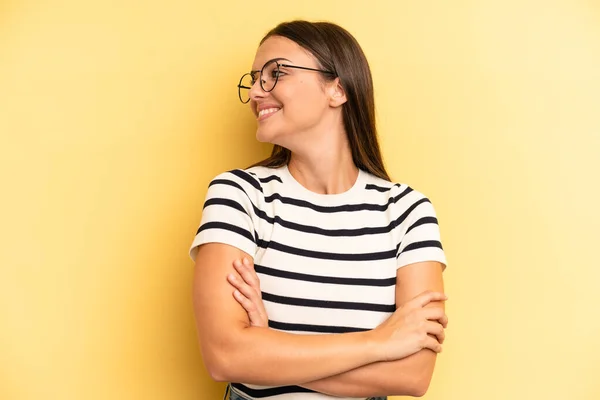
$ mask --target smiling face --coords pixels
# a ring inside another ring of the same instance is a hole
[[[336,81],[327,82],[323,79],[323,75],[319,72],[281,66],[277,83],[272,91],[266,93],[259,84],[260,74],[256,74],[256,81],[250,91],[250,107],[257,119],[257,139],[262,142],[268,142],[282,146],[292,150],[318,132],[322,132],[331,122],[333,109],[332,96],[334,96]],[[276,59],[279,63],[318,69],[322,69],[311,54],[291,40],[278,36],[271,36],[258,48],[252,68],[253,71],[260,71],[267,62]],[[272,77],[265,77],[262,79],[272,79]]]

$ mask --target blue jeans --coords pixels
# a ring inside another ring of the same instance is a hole
[[[248,400],[247,398],[242,396],[230,389],[230,385],[227,385],[226,391],[225,393],[224,400]],[[371,397],[366,400],[387,400],[387,397]],[[229,392],[229,398],[227,395]]]

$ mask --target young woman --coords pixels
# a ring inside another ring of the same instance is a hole
[[[392,395],[422,396],[429,386],[437,353],[441,352],[447,320],[445,316],[442,272],[446,264],[434,207],[423,194],[402,183],[391,183],[382,161],[375,126],[373,86],[369,65],[358,43],[346,30],[332,23],[297,21],[279,24],[262,39],[250,73],[243,75],[238,88],[241,102],[248,103],[257,120],[257,140],[274,144],[272,156],[256,165],[220,174],[210,183],[199,229],[189,251],[195,263],[193,298],[198,334],[205,365],[214,380],[230,382],[231,399],[321,400],[330,399],[361,399]]]

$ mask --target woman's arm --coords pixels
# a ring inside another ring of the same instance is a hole
[[[341,374],[305,384],[302,386],[321,392],[336,396],[348,396],[352,397],[367,396],[400,395],[421,396],[426,392],[432,373],[436,353],[429,351],[421,351],[417,354],[395,361],[374,363]],[[405,306],[410,300],[411,296],[423,289],[443,290],[442,271],[441,265],[436,262],[423,262],[405,266],[397,271],[396,300],[398,307]],[[233,266],[243,279],[237,280],[229,280],[231,284],[241,292],[244,296],[236,298],[248,313],[251,325],[268,327],[268,320],[261,296],[260,283],[251,263],[236,262]],[[443,329],[435,338],[442,344],[445,336]],[[431,308],[436,305],[439,310],[443,310],[443,303],[430,303]],[[439,322],[445,328],[447,324],[445,313]]]
[[[196,259],[193,293],[195,314],[201,348],[206,366],[213,379],[220,381],[242,382],[269,385],[298,384],[341,373],[354,368],[380,360],[375,343],[369,331],[344,335],[298,335],[279,332],[274,330],[249,326],[247,314],[232,296],[232,290],[225,278],[229,273],[234,273],[232,266],[233,260],[244,256],[252,258],[238,249],[224,244],[211,243],[200,246]]]
[[[379,362],[358,368],[341,374],[305,384],[303,386],[310,389],[336,396],[346,396],[351,397],[397,395],[420,396],[424,395],[428,388],[432,377],[436,359],[436,353],[428,349],[424,349],[417,353],[406,358],[389,362]],[[421,262],[399,268],[397,272],[396,297],[396,306],[401,306],[417,294],[425,290],[444,292],[441,263],[435,262]],[[435,307],[444,308],[444,302],[432,302],[427,307]],[[442,325],[446,326],[447,320],[445,318]]]
[[[194,310],[200,343],[207,368],[214,380],[251,383],[262,385],[291,385],[315,381],[379,361],[399,359],[426,347],[437,348],[436,340],[414,334],[414,340],[403,340],[411,331],[395,322],[383,329],[356,333],[328,335],[296,335],[258,327],[251,327],[246,312],[232,296],[232,289],[226,279],[227,274],[234,273],[232,262],[242,257],[251,257],[235,247],[216,243],[210,243],[200,246],[196,260],[193,288]],[[443,299],[442,293],[428,293],[415,300],[413,315],[431,301]],[[421,319],[432,315],[419,313]],[[405,312],[396,319],[403,320]]]

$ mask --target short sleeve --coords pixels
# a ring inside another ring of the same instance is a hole
[[[422,195],[422,198],[415,202],[405,222],[407,227],[398,245],[397,256],[397,268],[418,262],[431,261],[436,261],[441,262],[445,270],[447,262],[441,241],[440,230],[436,213],[432,203]]]
[[[253,256],[255,256],[257,235],[255,227],[255,204],[252,200],[257,198],[257,193],[260,193],[260,184],[249,174],[241,169],[220,174],[212,180],[208,187],[200,224],[189,250],[190,257],[194,262],[198,251],[198,246],[207,243],[221,243],[233,246]]]

